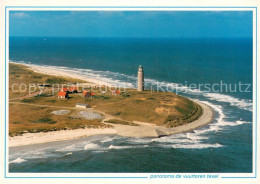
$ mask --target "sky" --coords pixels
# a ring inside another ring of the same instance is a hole
[[[9,16],[9,35],[11,36],[54,37],[123,37],[146,38],[245,38],[252,37],[252,11],[10,11]]]

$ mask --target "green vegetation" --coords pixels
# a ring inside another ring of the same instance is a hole
[[[110,119],[104,122],[107,122],[105,123],[119,124],[133,126],[139,126],[139,125],[135,123],[122,120],[116,119]]]
[[[55,100],[50,100],[47,102],[55,103],[57,101]]]
[[[36,98],[45,97],[52,96],[44,93],[41,94],[35,96]]]
[[[126,98],[131,96],[128,94],[123,94],[122,96]]]
[[[68,81],[66,81],[66,80],[62,78],[53,77],[51,78],[46,79],[46,81],[45,82],[49,84],[60,84]]]
[[[35,102],[35,99],[29,98],[25,99],[22,99],[21,102],[26,103],[31,103]]]
[[[112,115],[118,116],[122,113],[120,112],[114,112],[116,113],[112,113]]]
[[[96,96],[96,98],[105,99],[110,99],[110,97],[109,96],[99,95],[100,96]]]
[[[22,122],[14,122],[11,124],[20,124]]]
[[[197,104],[193,103],[194,109],[188,114],[182,117],[178,118],[177,119],[174,115],[170,115],[165,119],[164,124],[168,127],[174,127],[189,123],[198,119],[200,116],[202,112],[202,108]],[[183,110],[181,109],[180,109],[181,111]]]
[[[43,123],[54,124],[57,122],[52,120],[53,119],[47,118],[42,118],[40,119],[39,119],[35,121],[32,122],[37,123]]]

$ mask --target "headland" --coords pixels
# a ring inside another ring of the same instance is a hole
[[[111,85],[99,80],[85,77],[56,70],[47,66],[26,65],[10,63],[9,84],[10,90],[10,98],[9,107],[10,111],[9,120],[9,147],[65,140],[100,134],[117,134],[122,136],[135,137],[157,137],[186,132],[206,125],[212,121],[214,113],[210,107],[200,102],[191,100],[173,93],[167,92],[156,92],[144,91],[138,92],[134,89],[127,89],[124,91],[115,90],[114,92],[104,90]],[[71,84],[84,85],[88,87],[82,91],[77,88],[77,92],[72,92],[69,94],[70,98],[61,99],[58,95],[60,90],[54,87],[57,83],[65,85]],[[43,88],[40,88],[36,85],[34,92],[28,95],[28,91],[21,92],[17,93],[12,90],[13,86],[21,83],[28,85],[37,84],[42,84]],[[78,106],[75,104],[84,104],[88,106],[87,108]],[[93,92],[93,86],[95,89],[99,86],[101,90]],[[90,92],[88,96],[84,95],[84,91]]]

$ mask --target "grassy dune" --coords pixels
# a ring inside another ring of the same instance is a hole
[[[151,93],[150,91],[138,92],[134,89],[127,89],[124,94],[115,96],[108,92],[105,95],[99,92],[95,92],[95,98],[84,98],[81,93],[70,94],[70,99],[58,99],[56,94],[48,93],[33,97],[13,100],[13,102],[23,103],[31,105],[15,104],[10,104],[10,133],[13,134],[19,133],[25,131],[45,131],[68,128],[90,127],[101,127],[106,125],[97,120],[73,120],[69,118],[69,115],[61,116],[54,116],[49,113],[55,109],[65,107],[67,108],[74,107],[76,103],[87,103],[94,109],[105,113],[114,117],[110,123],[125,124],[133,125],[132,122],[137,121],[145,122],[168,127],[174,127],[189,123],[199,118],[202,112],[201,106],[188,99],[172,93],[160,92],[155,92]],[[10,64],[10,86],[14,83],[43,83],[60,82],[64,83],[81,82],[73,79],[64,78],[60,77],[56,77],[40,74],[33,72],[24,66],[15,64]],[[10,98],[27,95],[25,93],[18,93],[10,92]],[[55,107],[48,107],[42,108],[34,106],[33,105],[40,105],[57,106]],[[75,113],[73,110],[71,113]]]
[[[79,119],[71,118],[77,115],[80,110],[70,109],[69,113],[65,115],[55,115],[50,112],[62,109],[62,108],[41,107],[19,104],[10,104],[9,109],[9,135],[13,136],[22,134],[26,132],[34,133],[37,132],[42,132],[62,130],[70,129],[85,128],[85,127],[90,128],[99,128],[112,127],[108,125],[101,123],[101,120],[95,119],[96,120]]]
[[[10,99],[20,97],[27,95],[28,95],[28,88],[29,84],[37,84],[35,85],[42,84],[51,84],[49,85],[55,84],[72,83],[79,82],[83,82],[83,81],[75,79],[63,77],[59,77],[42,74],[37,73],[27,68],[26,66],[19,64],[10,63],[9,66],[9,97]],[[19,93],[12,91],[12,86],[14,90],[18,90],[20,88],[15,84],[25,84],[21,86],[22,91],[19,91]],[[26,91],[24,85],[28,86]],[[39,90],[38,88],[37,91]]]

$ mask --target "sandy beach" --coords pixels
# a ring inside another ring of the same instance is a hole
[[[66,140],[79,138],[89,136],[101,134],[116,134],[116,130],[114,129],[109,128],[99,129],[92,129],[88,128],[90,129],[84,129],[66,130],[54,131],[50,132],[30,133],[26,133],[21,136],[19,136],[9,137],[9,147],[20,146],[35,144],[51,142]]]
[[[116,134],[121,136],[132,137],[158,137],[170,135],[185,132],[187,132],[206,125],[212,121],[214,114],[213,110],[207,105],[200,102],[196,101],[202,108],[202,114],[198,119],[193,122],[180,126],[173,128],[168,128],[160,126],[155,125],[147,122],[139,122],[133,121],[140,126],[134,126],[115,124],[110,124],[115,128],[106,128],[100,129],[90,128],[70,130],[64,130],[47,132],[35,133],[25,133],[20,136],[9,137],[9,147],[28,145],[35,144],[66,140],[95,135],[102,134]],[[78,79],[85,80],[92,83],[96,85],[107,85],[101,81],[88,78],[89,79],[76,75],[71,75],[65,72],[53,70],[48,67],[42,66],[38,66],[30,65],[26,64],[29,68],[36,72],[44,74],[59,76],[65,76]],[[95,111],[104,115],[105,115],[104,121],[114,117],[93,109],[86,109],[86,111]]]
[[[26,66],[30,69],[37,73],[46,74],[46,75],[61,76],[71,78],[82,80],[92,84],[102,86],[102,85],[109,86],[110,86],[110,84],[106,82],[96,79],[74,74],[69,73],[65,71],[57,70],[51,67],[46,66],[42,66],[29,64],[22,64],[22,65]],[[18,63],[20,64],[22,63]]]

